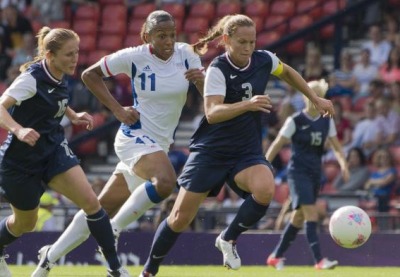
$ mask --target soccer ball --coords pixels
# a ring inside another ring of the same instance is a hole
[[[329,226],[329,231],[331,236],[336,243],[340,246],[346,248],[356,248],[362,245],[367,241],[370,236],[371,232],[371,222],[369,217],[366,212],[358,207],[354,206],[343,206],[335,211],[332,215],[330,219]]]

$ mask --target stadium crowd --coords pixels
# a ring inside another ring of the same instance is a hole
[[[279,51],[282,58],[294,61],[306,82],[325,78],[331,85],[326,96],[334,102],[336,114],[334,118],[339,140],[344,146],[352,178],[346,183],[341,178],[338,164],[331,152],[326,151],[323,163],[322,195],[318,205],[322,226],[326,226],[330,210],[330,197],[334,195],[347,197],[351,194],[358,197],[360,205],[372,215],[375,230],[397,228],[387,220],[379,220],[379,213],[400,218],[400,184],[398,180],[400,173],[400,30],[399,25],[400,1],[381,1],[378,7],[373,5],[365,11],[354,16],[362,21],[358,26],[353,18],[346,18],[343,23],[348,32],[341,49],[339,67],[335,69],[331,61],[327,62],[323,57],[332,56],[332,28],[323,28],[320,38],[306,39],[294,42],[292,46]],[[328,16],[326,2],[337,4],[335,12],[358,1],[315,1],[314,5],[303,11],[299,9],[302,0],[293,1],[261,0],[225,1],[199,0],[152,1],[140,0],[102,0],[98,1],[80,0],[1,0],[0,5],[0,94],[18,77],[20,65],[34,58],[36,49],[35,34],[43,26],[72,28],[81,36],[81,57],[76,74],[68,79],[68,85],[72,92],[71,107],[78,111],[86,111],[95,115],[95,125],[99,126],[112,118],[112,114],[89,92],[80,79],[81,72],[101,56],[124,46],[139,44],[138,37],[144,16],[155,9],[171,9],[179,24],[178,32],[179,40],[191,43],[197,40],[202,27],[208,28],[213,22],[213,18],[221,18],[223,9],[226,13],[243,13],[249,15],[257,24],[259,34],[258,48],[263,47],[286,32],[294,32],[290,24],[279,23],[279,19],[311,12],[319,17]],[[276,105],[273,112],[264,117],[265,131],[263,135],[265,152],[276,136],[287,117],[304,108],[304,103],[300,93],[275,80],[273,90],[280,92],[274,96]],[[207,224],[199,224],[209,228],[223,229],[231,219],[229,211],[240,205],[240,199],[236,199],[227,187],[215,198],[209,199],[202,205],[205,211],[226,210],[225,215],[214,214]],[[290,146],[286,146],[272,162],[276,170],[275,182],[277,188],[272,211],[277,215],[281,207],[290,208],[285,203],[288,195],[286,173],[286,167],[290,154]],[[145,214],[132,228],[143,230],[155,230],[158,224],[167,214],[175,196],[171,196],[170,201]],[[182,113],[181,121],[198,123],[198,119],[202,114],[202,101],[194,86],[189,89],[188,99]],[[131,104],[130,82],[122,78],[108,78],[106,82],[109,89],[118,102],[125,106]],[[275,220],[270,214],[254,228],[259,230],[271,229],[280,230],[288,212],[284,209]],[[187,149],[177,148],[169,154],[178,174],[188,154]],[[216,45],[210,45],[210,51],[202,59],[206,67],[212,58],[223,51]],[[71,139],[84,130],[72,126],[65,119],[66,136]],[[97,155],[98,147],[76,149],[78,155]],[[56,195],[58,200],[52,208],[72,206],[68,200]],[[114,21],[117,17],[115,12],[121,12],[122,26],[116,20],[111,24],[105,24],[110,12]],[[101,179],[92,180],[94,188],[105,184]],[[277,9],[278,2],[290,2],[286,8]],[[210,7],[207,17],[199,13]],[[6,131],[0,130],[0,138],[5,139]],[[195,230],[204,229],[195,224],[191,228]],[[94,22],[94,30],[90,29],[89,21]],[[271,17],[278,21],[271,26]],[[112,44],[116,34],[118,43]],[[257,7],[258,15],[251,7]],[[112,142],[115,133],[109,135]],[[68,224],[71,218],[67,218],[64,224]],[[351,41],[358,41],[355,47]]]

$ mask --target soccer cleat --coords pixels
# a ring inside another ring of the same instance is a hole
[[[123,267],[122,267],[117,270],[112,270],[108,269],[107,272],[107,277],[131,277],[131,276],[127,270]]]
[[[329,269],[333,269],[338,265],[338,261],[334,260],[332,260],[332,261],[326,258],[323,258],[319,263],[315,264],[315,268],[320,270]]]
[[[141,277],[154,277],[156,276],[148,272],[144,271],[138,276]]]
[[[241,260],[237,252],[236,246],[236,242],[229,242],[222,239],[221,234],[216,238],[215,245],[222,253],[223,255],[223,262],[224,266],[230,269],[237,270],[240,268],[241,264]]]
[[[12,276],[10,271],[5,260],[7,257],[8,259],[8,255],[3,255],[1,256],[0,257],[0,276],[3,277],[10,277]]]
[[[52,245],[48,245],[44,246],[39,250],[38,255],[39,262],[35,270],[32,274],[31,277],[46,277],[48,276],[51,269],[55,264],[50,262],[47,258],[48,251],[50,250],[51,246]]]
[[[278,270],[282,270],[284,268],[284,264],[285,258],[276,258],[272,253],[267,259],[266,264],[269,266],[275,267]]]

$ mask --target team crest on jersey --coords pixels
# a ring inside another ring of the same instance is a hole
[[[152,71],[149,65],[147,65],[147,66],[143,68],[143,71]]]
[[[180,62],[175,64],[177,68],[181,69],[185,67],[184,66],[183,62]]]

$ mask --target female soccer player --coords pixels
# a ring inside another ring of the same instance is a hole
[[[204,45],[220,36],[227,52],[214,59],[207,71],[205,80],[204,101],[205,116],[192,138],[190,148],[191,152],[178,182],[181,187],[176,201],[170,216],[161,223],[156,233],[150,253],[141,276],[156,276],[160,263],[174,244],[180,233],[186,229],[195,216],[201,203],[207,196],[217,194],[225,182],[237,193],[245,199],[232,223],[217,237],[215,245],[223,254],[223,264],[229,268],[237,270],[242,264],[236,249],[236,241],[240,234],[258,222],[265,214],[274,193],[274,182],[270,164],[263,155],[261,140],[261,126],[260,117],[262,112],[270,113],[271,103],[269,96],[264,94],[270,74],[274,75],[289,83],[308,97],[321,113],[328,115],[334,113],[331,101],[318,97],[296,71],[282,62],[273,53],[266,51],[255,51],[256,31],[254,23],[250,18],[244,15],[230,15],[223,18],[210,30],[208,36],[199,40],[198,45]]]
[[[25,63],[21,68],[22,72],[0,98],[0,127],[9,131],[8,137],[1,147],[0,156],[0,192],[11,205],[13,214],[0,221],[0,276],[11,276],[4,259],[4,248],[25,233],[34,230],[38,217],[39,202],[44,190],[42,182],[55,191],[67,197],[83,210],[85,219],[92,234],[99,244],[109,264],[108,276],[130,276],[121,266],[116,253],[113,234],[109,219],[99,202],[80,166],[77,158],[70,149],[60,122],[64,114],[70,119],[73,124],[86,124],[88,129],[92,129],[93,121],[91,116],[86,113],[75,113],[68,105],[69,94],[66,83],[63,79],[65,74],[72,75],[77,65],[79,46],[79,36],[74,32],[67,29],[52,29],[44,27],[38,32],[38,53],[33,62]],[[51,267],[48,263],[43,267]]]
[[[164,11],[153,11],[147,18],[142,28],[141,35],[144,44],[136,47],[124,49],[105,57],[84,71],[82,78],[86,85],[103,104],[107,106],[122,123],[115,140],[115,149],[120,161],[99,197],[100,202],[110,216],[115,215],[112,221],[114,231],[117,237],[119,232],[133,221],[139,218],[144,212],[170,195],[176,186],[176,175],[167,154],[170,145],[173,141],[173,135],[178,123],[181,112],[186,100],[189,82],[193,82],[202,94],[204,83],[204,74],[199,55],[195,53],[190,45],[176,42],[176,28],[174,18],[168,13]],[[46,246],[41,249],[40,254],[47,252],[45,260],[52,264],[87,239],[89,235],[89,229],[84,220],[83,212],[79,212],[63,234],[52,246]],[[103,78],[118,74],[125,74],[131,78],[134,107],[122,107],[111,95],[104,83]],[[37,267],[43,266],[41,261]]]
[[[279,152],[281,148],[291,142],[292,146],[292,155],[288,167],[288,181],[293,210],[290,221],[286,227],[276,248],[266,261],[268,265],[273,266],[277,269],[282,269],[284,266],[284,260],[283,255],[294,240],[297,234],[305,222],[305,226],[306,236],[313,256],[316,269],[332,269],[339,263],[335,260],[332,261],[322,257],[319,244],[317,231],[318,211],[316,204],[318,193],[320,187],[322,167],[322,157],[324,150],[325,140],[328,140],[341,167],[342,175],[346,181],[349,177],[349,173],[347,163],[337,136],[335,124],[332,118],[323,118],[312,102],[306,99],[306,108],[301,112],[295,114],[287,119],[285,123],[277,137],[273,142],[267,152],[266,159],[272,161]],[[329,85],[322,79],[318,81],[312,81],[308,83],[318,96],[324,97]]]

